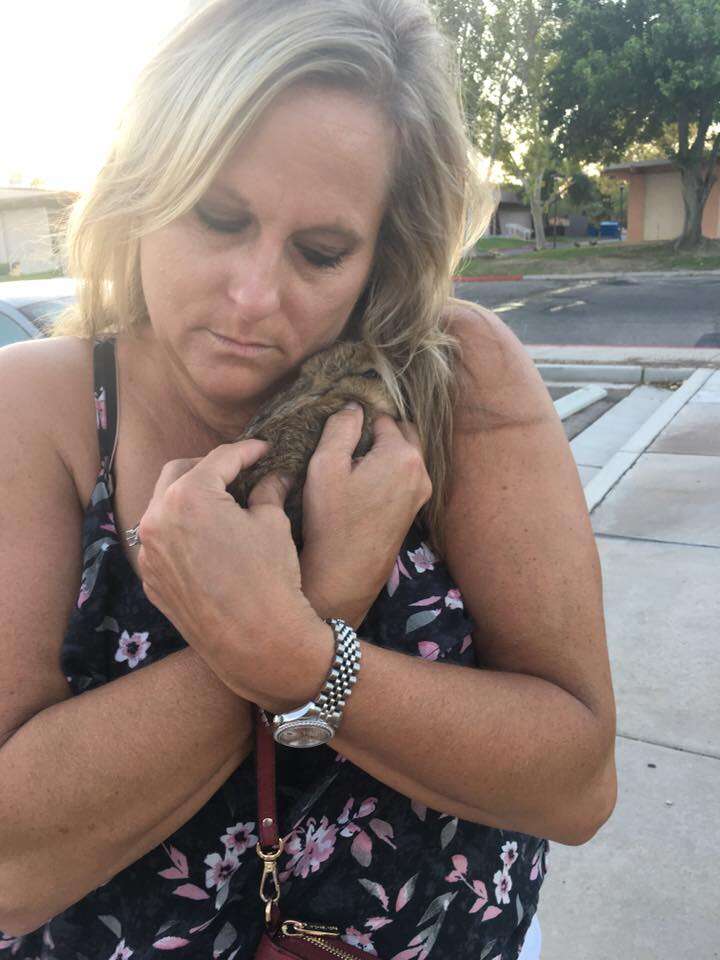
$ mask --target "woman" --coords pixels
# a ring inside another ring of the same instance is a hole
[[[446,297],[461,250],[480,233],[489,213],[473,178],[450,55],[423,3],[409,0],[217,0],[180,26],[140,77],[109,158],[70,223],[71,273],[84,279],[78,307],[51,338],[0,351],[3,664],[0,692],[0,945],[17,958],[144,958],[175,950],[180,958],[252,958],[262,930],[253,765],[253,707],[281,714],[317,696],[334,654],[333,616],[359,629],[362,665],[335,737],[311,751],[277,747],[283,913],[341,925],[344,939],[384,958],[518,957],[537,906],[549,840],[579,845],[595,834],[615,806],[614,703],[604,634],[599,565],[577,472],[548,393],[522,346],[492,313]],[[343,336],[370,341],[393,372],[413,425],[379,417],[372,450],[359,464],[351,461],[362,418],[352,407],[330,418],[309,468],[304,501],[304,546],[298,559],[283,511],[283,478],[271,476],[254,488],[247,510],[237,507],[224,488],[267,449],[260,441],[234,442],[257,408],[290,381],[303,359]],[[139,522],[140,543],[131,547],[123,534]]]

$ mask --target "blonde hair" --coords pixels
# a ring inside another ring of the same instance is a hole
[[[112,148],[93,184],[70,211],[65,239],[69,272],[78,280],[78,302],[59,317],[53,335],[91,336],[124,331],[149,322],[141,281],[139,261],[140,238],[182,216],[201,198],[229,155],[275,98],[290,85],[306,82],[355,91],[381,107],[395,129],[395,167],[369,279],[349,319],[348,329],[375,348],[400,408],[417,425],[434,491],[422,514],[430,542],[441,552],[441,516],[448,492],[458,343],[442,325],[454,274],[463,256],[484,232],[497,202],[496,191],[477,174],[477,156],[466,134],[457,64],[450,41],[441,33],[426,0],[213,0],[181,23],[142,70],[122,113]]]

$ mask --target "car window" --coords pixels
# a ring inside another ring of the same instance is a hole
[[[0,310],[0,347],[12,343],[26,340],[31,338],[30,334],[25,330],[12,318]]]
[[[45,332],[50,325],[54,317],[67,307],[74,301],[74,297],[65,297],[42,301],[26,304],[18,308],[34,325]]]

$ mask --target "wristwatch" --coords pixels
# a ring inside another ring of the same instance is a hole
[[[325,621],[334,629],[336,643],[334,660],[324,685],[315,699],[291,711],[275,715],[271,724],[274,739],[282,745],[303,748],[312,747],[327,743],[336,733],[341,722],[343,709],[356,681],[360,666],[361,648],[355,630],[342,620],[334,618]]]

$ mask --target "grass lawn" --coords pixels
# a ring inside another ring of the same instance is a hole
[[[502,249],[523,248],[532,244],[532,241],[526,241],[519,238],[495,236],[481,238],[475,245],[475,249],[482,251],[492,251]]]
[[[52,271],[32,274],[26,274],[18,276],[0,275],[0,282],[9,282],[33,279],[42,279],[60,277],[65,276],[61,270],[56,270]]]
[[[582,247],[564,245],[554,250],[550,247],[543,250],[494,259],[476,258],[470,259],[461,265],[457,275],[472,276],[516,274],[530,275],[539,273],[570,274],[581,272],[618,272],[687,269],[720,269],[720,241],[706,240],[704,246],[699,251],[675,253],[671,242],[648,242],[630,245],[625,242],[604,242],[590,247],[584,239]]]

